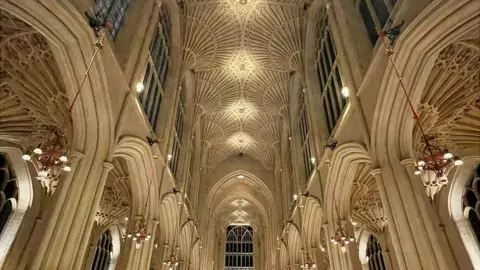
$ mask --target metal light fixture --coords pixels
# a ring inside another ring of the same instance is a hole
[[[71,171],[67,156],[67,144],[65,135],[56,127],[51,130],[50,135],[42,144],[35,148],[31,148],[23,155],[23,159],[27,161],[34,162],[38,167],[38,176],[36,177],[47,189],[47,193],[53,193],[59,177],[62,172],[67,172]]]
[[[454,166],[459,166],[463,164],[463,161],[457,156],[455,156],[451,153],[446,148],[442,148],[436,144],[433,136],[425,137],[425,142],[424,146],[421,150],[422,155],[421,159],[417,160],[415,170],[415,175],[420,175],[426,171],[431,171],[435,173],[437,179],[440,184],[445,185],[448,183],[448,179],[445,176],[445,172],[447,168]]]
[[[179,264],[177,260],[175,255],[173,254],[171,254],[167,260],[163,262],[163,265],[167,267],[167,269],[171,270],[175,270]]]
[[[34,162],[39,168],[37,179],[47,188],[47,193],[52,194],[55,190],[59,178],[62,172],[67,172],[71,171],[67,156],[68,152],[68,146],[67,139],[64,132],[62,130],[68,122],[72,112],[74,105],[81,93],[82,88],[85,83],[92,65],[98,54],[99,50],[103,48],[103,41],[109,28],[111,27],[111,23],[106,21],[94,28],[94,30],[96,35],[103,27],[105,29],[102,35],[95,43],[95,51],[92,57],[81,82],[78,88],[73,100],[69,106],[65,117],[61,126],[63,128],[55,127],[50,128],[49,133],[46,140],[41,143],[37,148],[29,148],[26,153],[22,156],[24,160]]]
[[[138,249],[140,248],[144,241],[149,241],[151,238],[151,234],[147,232],[145,219],[143,217],[137,224],[134,232],[129,233],[128,232],[127,237],[132,239],[135,243],[135,248]]]
[[[382,40],[386,55],[387,55],[399,82],[399,84],[407,101],[409,107],[421,134],[422,142],[423,146],[420,150],[421,157],[417,158],[414,174],[416,175],[420,175],[425,172],[434,172],[436,179],[432,181],[428,180],[424,185],[427,192],[434,185],[437,194],[440,191],[441,187],[447,184],[448,180],[445,174],[450,167],[463,165],[463,161],[459,157],[452,154],[445,148],[439,146],[434,136],[427,135],[421,123],[418,115],[408,94],[402,79],[393,59],[394,50],[387,45],[385,38],[386,35],[391,40],[393,39],[389,36],[395,31],[395,38],[399,33],[400,25],[387,31],[378,31],[379,36]],[[433,199],[434,194],[430,195]]]
[[[314,263],[313,262],[308,252],[307,252],[305,257],[305,261],[301,266],[301,268],[306,269],[314,269],[316,268],[316,264]]]
[[[355,238],[347,233],[347,231],[344,226],[339,220],[337,224],[337,229],[335,233],[335,237],[331,237],[330,242],[336,245],[339,245],[342,252],[345,253],[346,251],[346,246],[351,242],[355,241]]]

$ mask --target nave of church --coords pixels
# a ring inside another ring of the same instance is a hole
[[[472,0],[0,0],[0,270],[318,270],[480,270],[480,1]]]

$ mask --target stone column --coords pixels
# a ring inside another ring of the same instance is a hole
[[[458,269],[448,245],[443,239],[439,231],[439,227],[432,218],[433,210],[424,193],[421,179],[414,175],[413,170],[413,160],[405,160],[396,165],[391,163],[381,169],[372,170],[372,174],[376,178],[376,182],[387,217],[389,231],[396,257],[399,269],[431,269],[450,270]]]
[[[28,248],[33,256],[31,263],[27,268],[34,269],[80,269],[84,261],[84,256],[87,251],[95,213],[100,200],[108,173],[114,166],[110,163],[106,162],[98,164],[88,160],[82,159],[83,154],[75,151],[69,154],[72,171],[63,175],[59,186],[51,202],[52,202],[50,215],[43,225],[45,227],[34,229],[39,233],[44,232],[41,237],[41,240],[32,238]]]

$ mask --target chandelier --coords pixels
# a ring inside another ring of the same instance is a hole
[[[146,223],[144,218],[142,218],[137,224],[134,232],[129,233],[128,232],[127,237],[132,239],[135,243],[135,248],[138,249],[140,248],[144,241],[149,241],[151,237],[151,233],[147,233],[146,227]]]
[[[314,263],[313,262],[311,258],[310,257],[309,253],[307,252],[305,257],[305,261],[301,266],[301,268],[306,269],[314,269],[316,268],[316,264]]]
[[[425,138],[425,144],[421,150],[422,158],[416,162],[415,173],[416,175],[420,175],[425,171],[430,171],[434,172],[438,179],[441,184],[446,185],[448,181],[444,174],[446,169],[447,168],[453,166],[459,166],[463,164],[463,161],[457,156],[455,156],[451,153],[446,148],[442,148],[436,144],[433,136]]]
[[[173,254],[171,254],[167,260],[163,262],[163,265],[167,267],[170,270],[175,270],[176,268],[179,264],[177,260],[175,255]]]
[[[62,172],[68,172],[72,170],[68,162],[67,153],[68,155],[67,139],[64,132],[63,133],[59,127],[52,127],[48,132],[47,139],[35,148],[28,148],[22,157],[24,160],[29,161],[38,165],[38,175],[36,178],[47,188],[47,192],[51,194],[54,192],[59,178]],[[97,56],[100,49],[103,48],[103,40],[108,30],[112,26],[108,21],[103,26],[105,30],[100,38],[96,40],[94,53],[87,68],[81,83],[80,84],[73,100],[69,106],[65,117],[61,126],[64,128],[67,123],[72,111],[74,105],[81,93],[82,88],[85,83],[93,63]]]
[[[414,173],[416,175],[420,175],[425,172],[433,172],[436,178],[434,182],[429,184],[438,186],[438,192],[440,188],[448,183],[448,179],[445,175],[446,171],[453,166],[459,166],[463,164],[463,162],[459,157],[452,154],[445,148],[440,147],[436,141],[434,136],[427,135],[421,123],[418,115],[408,94],[402,79],[393,59],[394,51],[387,44],[385,38],[385,31],[378,31],[379,36],[383,43],[384,48],[398,80],[401,88],[418,127],[421,134],[422,142],[423,146],[420,150],[420,155],[417,159]],[[392,31],[386,30],[387,34]],[[426,184],[425,189],[429,188]]]
[[[334,245],[339,245],[342,252],[345,253],[346,251],[346,247],[349,243],[354,241],[356,239],[352,236],[348,234],[345,228],[342,223],[339,220],[337,224],[337,229],[335,233],[335,236],[330,238],[331,243],[336,244]]]

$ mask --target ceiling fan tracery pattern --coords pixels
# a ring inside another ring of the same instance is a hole
[[[59,76],[59,70],[55,62],[47,40],[37,31],[23,21],[4,11],[0,11],[0,58],[1,69],[0,74],[0,139],[6,140],[28,146],[35,145],[42,141],[48,133],[46,130],[50,130],[54,127],[61,128],[63,120],[67,114],[68,101],[66,96],[66,92]],[[69,130],[63,130],[68,134]]]
[[[294,0],[283,1],[239,0],[207,1],[186,0],[181,2],[183,16],[184,66],[194,72],[195,86],[195,109],[196,117],[202,119],[203,140],[208,142],[210,146],[207,161],[207,167],[214,168],[231,154],[244,153],[250,155],[260,162],[267,170],[274,167],[275,150],[281,137],[282,121],[287,116],[289,99],[289,88],[292,79],[291,72],[302,69],[303,32],[302,27],[304,20],[304,1]]]
[[[476,153],[480,150],[480,101],[480,46],[476,40],[466,40],[449,45],[440,52],[428,79],[422,95],[419,111],[421,115],[420,120],[427,134],[436,135],[440,143],[445,145],[453,152],[461,156]],[[420,142],[419,131],[415,129],[414,134],[416,142]],[[421,148],[418,143],[416,149]]]

